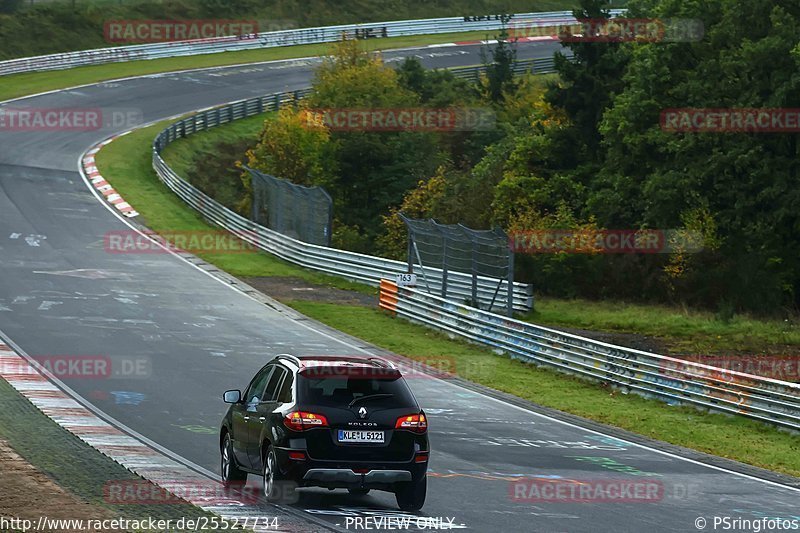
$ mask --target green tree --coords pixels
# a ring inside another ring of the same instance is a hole
[[[497,103],[502,101],[507,92],[513,92],[515,85],[514,66],[516,62],[517,53],[515,48],[510,42],[507,28],[503,27],[496,39],[496,43],[487,53],[485,49],[481,51],[486,72],[482,85],[484,90],[491,101]]]
[[[600,124],[605,161],[593,188],[588,208],[603,222],[666,228],[681,226],[686,214],[698,209],[707,210],[723,242],[710,265],[703,253],[692,259],[706,268],[695,268],[683,282],[684,296],[693,303],[733,305],[737,308],[773,312],[785,305],[800,306],[800,183],[797,134],[753,133],[674,133],[661,130],[660,113],[671,108],[800,108],[800,58],[797,53],[800,36],[800,10],[765,0],[749,0],[735,3],[717,0],[705,2],[642,2],[651,15],[702,19],[707,33],[701,42],[634,46],[622,90]]]
[[[559,75],[559,81],[552,84],[546,98],[549,103],[565,112],[573,127],[557,133],[566,137],[559,143],[573,155],[569,159],[576,168],[587,162],[594,162],[601,156],[598,148],[600,140],[598,126],[606,109],[610,106],[613,96],[623,88],[622,77],[628,61],[628,51],[624,43],[610,42],[598,42],[589,39],[565,42],[564,46],[571,51],[571,58],[559,51],[554,55],[555,69]],[[610,18],[610,0],[581,0],[579,9],[573,12],[577,19],[601,20]]]
[[[351,130],[347,131],[332,131],[329,135],[335,147],[335,163],[338,175],[335,188],[329,191],[334,199],[338,218],[345,224],[362,232],[372,241],[381,228],[380,216],[401,202],[404,194],[419,181],[429,178],[444,158],[438,146],[435,133],[414,131],[384,132]],[[344,41],[336,45],[333,54],[326,59],[315,75],[312,94],[308,98],[309,109],[330,110],[400,109],[420,107],[420,96],[402,84],[396,71],[382,62],[380,56],[365,52],[358,41]]]
[[[297,109],[285,107],[279,111],[277,118],[270,118],[265,121],[256,146],[247,153],[248,166],[266,173],[283,178],[297,184],[308,186],[318,185],[329,189],[336,185],[336,170],[333,147],[330,141],[330,133],[322,126],[316,123],[313,116],[306,109],[304,105]]]
[[[421,104],[435,108],[474,104],[478,103],[478,94],[474,86],[466,80],[457,78],[448,69],[425,69],[417,57],[406,57],[397,70],[398,80],[401,86],[417,95]]]

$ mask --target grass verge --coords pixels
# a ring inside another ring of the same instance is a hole
[[[708,354],[712,352],[734,352],[738,354],[759,355],[767,353],[775,355],[800,354],[800,323],[787,320],[764,320],[751,318],[747,316],[736,316],[728,321],[718,320],[713,313],[653,305],[641,305],[619,302],[576,300],[563,300],[543,298],[536,302],[536,310],[525,316],[526,320],[546,325],[637,334],[662,338],[673,352],[688,354]]]
[[[671,407],[656,401],[618,393],[601,386],[495,355],[488,350],[449,339],[431,330],[389,317],[376,309],[329,304],[296,301],[291,303],[297,310],[317,320],[386,349],[417,359],[443,355],[455,358],[459,374],[470,380],[543,405],[612,425],[660,440],[800,477],[800,439],[774,428],[744,419],[718,414],[704,413],[688,407]],[[208,226],[161,183],[151,168],[149,148],[151,140],[166,122],[125,136],[110,144],[97,155],[99,169],[106,179],[141,213],[146,223],[157,232],[180,229],[208,230]],[[363,290],[362,286],[306,271],[265,254],[234,255],[199,253],[202,258],[239,277],[290,276],[330,286]]]
[[[116,79],[181,70],[222,66],[324,55],[329,51],[330,44],[301,45],[192,56],[137,61],[82,67],[59,71],[19,74],[2,77],[3,82],[0,86],[0,102],[17,97],[69,87]],[[463,40],[492,38],[493,33],[484,31],[398,37],[362,41],[362,46],[366,49],[372,51],[419,46]]]
[[[264,113],[236,121],[180,139],[168,145],[162,152],[162,157],[178,174],[184,177],[194,171],[198,157],[204,154],[213,154],[218,153],[218,144],[223,143],[237,143],[241,141],[250,141],[251,145],[255,145],[265,120],[276,113]],[[242,158],[245,154],[239,154]]]

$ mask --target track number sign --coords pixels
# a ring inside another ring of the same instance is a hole
[[[396,274],[396,283],[398,287],[412,287],[416,286],[417,282],[417,274]]]

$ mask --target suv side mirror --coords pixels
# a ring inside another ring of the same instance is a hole
[[[238,390],[229,390],[224,393],[223,397],[224,403],[235,404],[240,403],[241,399],[241,392]]]

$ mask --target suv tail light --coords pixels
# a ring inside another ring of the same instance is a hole
[[[413,414],[399,417],[396,422],[395,429],[409,430],[413,432],[422,434],[427,431],[427,420],[424,413],[420,413],[418,414]]]
[[[287,428],[297,431],[302,431],[315,428],[328,427],[328,423],[326,417],[323,415],[307,412],[300,411],[296,411],[285,415],[284,423]]]

